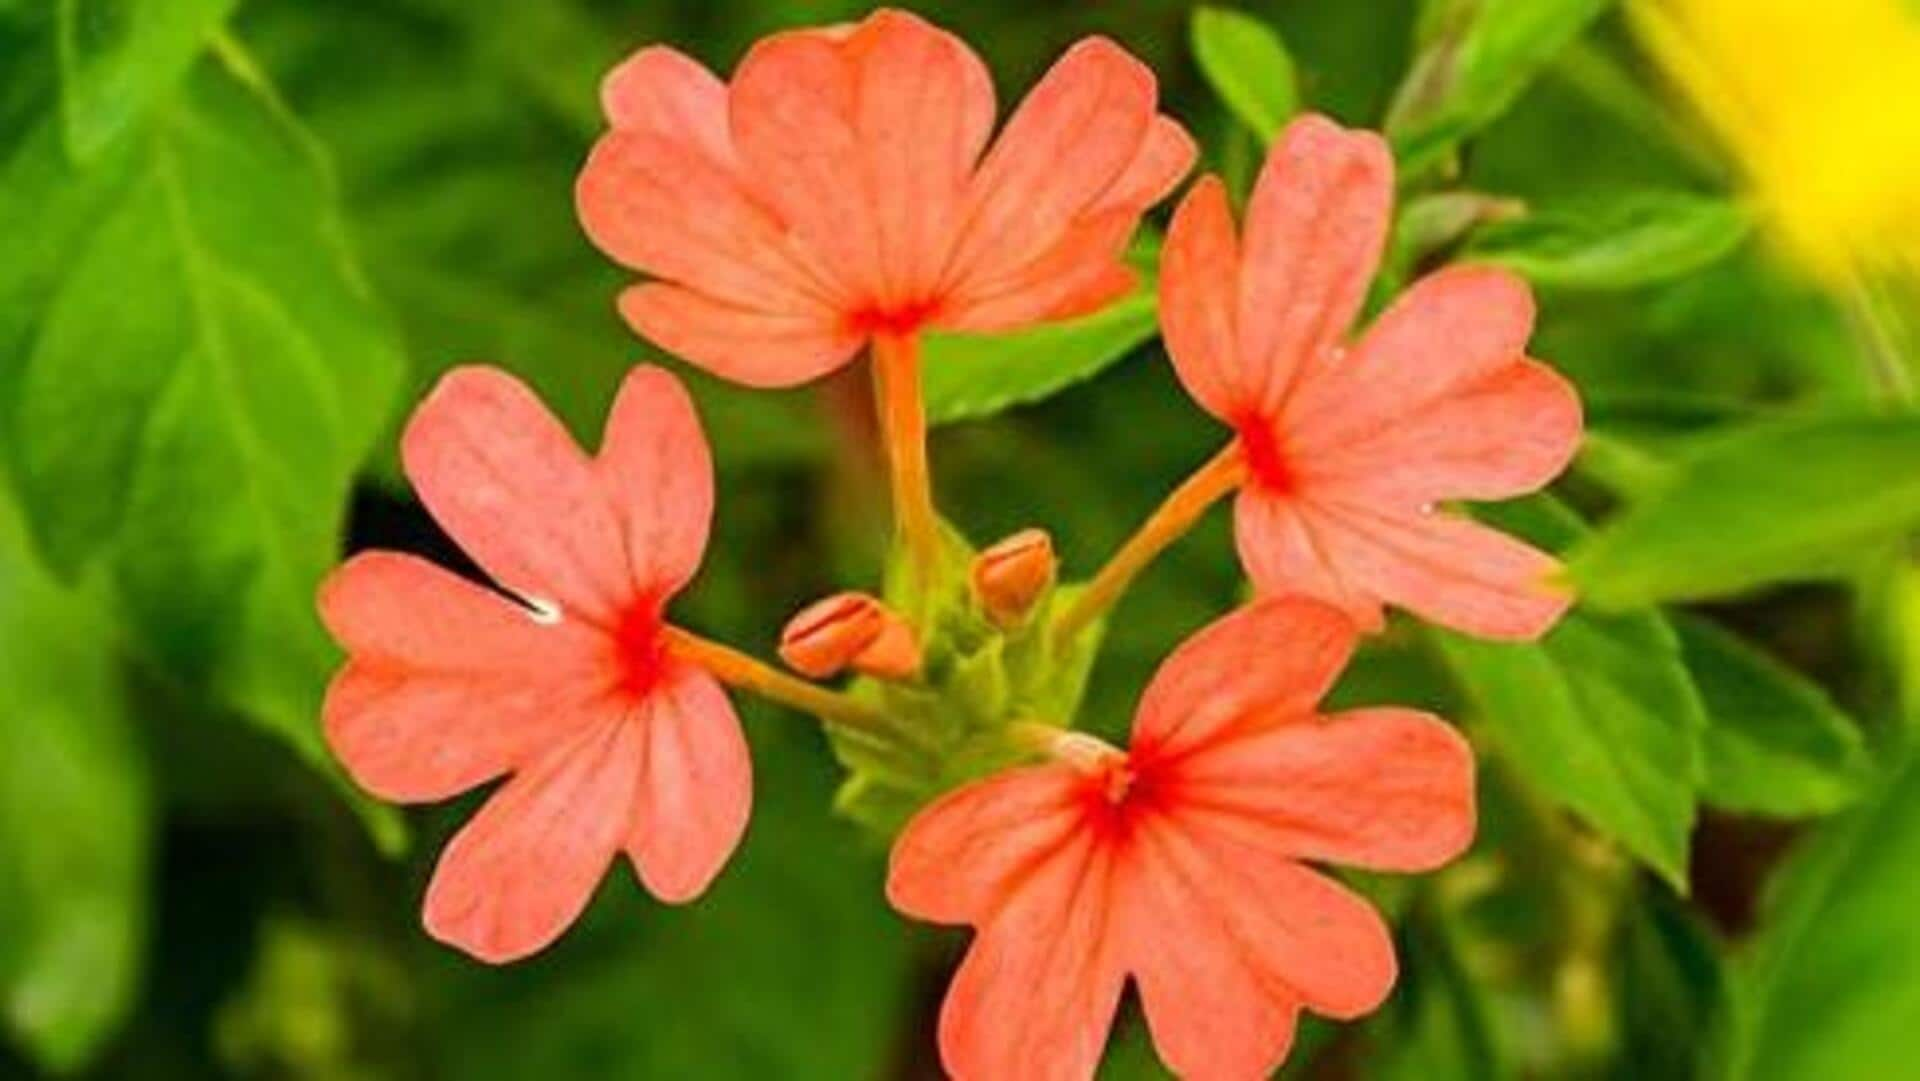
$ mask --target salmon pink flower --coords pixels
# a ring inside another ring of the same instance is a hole
[[[969,331],[1004,330],[1093,311],[1126,291],[1134,279],[1120,259],[1142,212],[1169,192],[1191,165],[1195,146],[1178,124],[1156,113],[1157,82],[1150,70],[1105,38],[1074,45],[1025,99],[989,150],[996,110],[993,82],[981,60],[958,38],[906,12],[881,9],[853,27],[778,33],[754,45],[726,85],[687,56],[662,46],[642,49],[608,75],[602,94],[612,129],[593,150],[576,187],[579,213],[589,237],[612,258],[655,279],[627,290],[619,308],[641,336],[724,377],[760,387],[799,384],[843,365],[874,335],[905,339],[926,326]]]
[[[1513,275],[1491,268],[1446,268],[1414,284],[1349,348],[1344,338],[1362,305],[1389,229],[1393,184],[1391,157],[1382,139],[1311,116],[1293,122],[1270,154],[1248,204],[1244,235],[1237,239],[1225,191],[1218,178],[1204,178],[1183,200],[1167,238],[1160,285],[1164,337],[1181,381],[1205,409],[1234,428],[1247,477],[1236,507],[1237,544],[1247,571],[1261,591],[1304,593],[1336,604],[1369,627],[1379,626],[1384,601],[1463,631],[1499,638],[1535,638],[1554,623],[1569,600],[1548,582],[1558,565],[1549,556],[1462,517],[1432,509],[1439,500],[1508,498],[1540,489],[1565,467],[1581,438],[1581,408],[1571,384],[1525,352],[1534,314],[1529,288]]]
[[[887,893],[896,908],[932,922],[974,925],[979,931],[946,996],[940,1020],[941,1058],[956,1078],[1072,1081],[1093,1076],[1126,978],[1134,979],[1160,1056],[1182,1077],[1263,1078],[1285,1058],[1301,1009],[1349,1019],[1376,1008],[1397,978],[1389,930],[1367,902],[1305,864],[1328,861],[1388,872],[1432,870],[1465,850],[1474,829],[1472,756],[1463,738],[1432,715],[1404,709],[1364,709],[1321,717],[1314,708],[1352,653],[1357,631],[1342,613],[1320,602],[1298,597],[1259,601],[1194,636],[1165,662],[1142,699],[1125,753],[1076,732],[1052,735],[1053,763],[1015,769],[948,794],[915,817],[894,847]]]
[[[502,776],[509,777],[444,851],[427,892],[424,917],[429,933],[488,962],[506,962],[542,949],[577,918],[616,855],[624,850],[647,888],[664,901],[680,902],[702,893],[744,833],[751,799],[750,763],[738,720],[716,677],[677,654],[664,606],[693,576],[703,557],[713,505],[712,467],[706,441],[685,390],[664,370],[643,366],[628,377],[613,408],[599,456],[588,458],[525,386],[499,370],[467,367],[446,376],[418,409],[403,436],[405,470],[431,514],[502,589],[504,596],[409,555],[378,551],[352,558],[323,585],[319,603],[326,624],[350,655],[328,691],[323,717],[329,745],[359,784],[383,798],[404,802],[439,801]]]

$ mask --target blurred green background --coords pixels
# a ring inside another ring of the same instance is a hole
[[[879,890],[885,843],[827,812],[838,768],[805,720],[743,702],[757,763],[757,811],[743,850],[700,904],[664,909],[616,868],[583,923],[534,961],[492,970],[434,945],[416,925],[431,860],[478,797],[403,815],[353,794],[318,742],[317,703],[335,656],[311,615],[311,588],[347,549],[396,546],[464,566],[396,476],[392,433],[423,385],[451,363],[486,359],[523,374],[589,439],[624,368],[650,355],[612,313],[625,274],[591,250],[572,217],[571,181],[601,123],[597,80],[633,47],[668,41],[722,71],[767,31],[860,17],[863,5],[740,0],[0,0],[0,1028],[0,1076],[136,1078],[936,1078],[932,1017],[962,939],[890,914]],[[1482,836],[1471,858],[1421,882],[1364,882],[1401,931],[1403,983],[1381,1014],[1354,1026],[1308,1026],[1285,1074],[1317,1078],[1920,1078],[1920,777],[1905,763],[1920,666],[1920,592],[1906,539],[1920,518],[1920,428],[1910,416],[1907,279],[1873,267],[1843,285],[1797,272],[1755,223],[1746,172],[1653,67],[1634,16],[1603,0],[1267,0],[1228,14],[1169,0],[1104,3],[955,2],[915,6],[972,42],[995,70],[1004,108],[1077,36],[1111,34],[1160,72],[1164,99],[1240,192],[1278,122],[1302,105],[1393,134],[1406,190],[1382,295],[1452,257],[1505,262],[1535,281],[1544,311],[1534,348],[1581,384],[1592,439],[1558,496],[1495,512],[1504,525],[1576,557],[1592,601],[1542,644],[1489,647],[1399,624],[1361,657],[1341,697],[1439,707],[1465,723],[1484,755]],[[943,507],[982,543],[1035,523],[1053,530],[1069,573],[1087,574],[1222,436],[1172,379],[1144,294],[1089,322],[1008,342],[937,344],[928,379]],[[714,546],[678,617],[765,656],[784,617],[823,591],[875,582],[885,522],[859,374],[814,389],[756,394],[693,378],[722,472]],[[1148,574],[1116,619],[1083,724],[1117,733],[1154,662],[1240,595],[1224,513]],[[1132,1006],[1125,1008],[1107,1077],[1160,1077]]]

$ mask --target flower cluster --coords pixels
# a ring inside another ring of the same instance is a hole
[[[1194,143],[1158,109],[1154,75],[1112,43],[1094,38],[1070,48],[993,135],[996,100],[984,65],[960,40],[910,14],[881,10],[856,26],[782,33],[755,45],[727,83],[672,49],[642,49],[605,81],[609,123],[577,184],[584,228],[608,255],[648,277],[619,300],[639,335],[713,373],[753,386],[796,385],[869,354],[891,469],[901,553],[883,596],[844,592],[808,607],[785,628],[779,654],[801,679],[674,625],[667,607],[700,566],[714,503],[710,454],[687,394],[663,369],[637,368],[616,398],[598,454],[585,454],[521,383],[489,367],[454,371],[421,404],[403,436],[405,470],[429,511],[492,579],[492,589],[394,552],[354,557],[323,586],[321,612],[349,656],[324,705],[329,745],[363,787],[396,802],[432,801],[507,778],[442,854],[424,905],[429,933],[481,959],[501,963],[541,950],[572,923],[621,852],[658,899],[690,901],[719,873],[747,827],[752,787],[748,750],[723,686],[755,693],[821,718],[853,775],[842,805],[896,835],[887,891],[902,913],[978,929],[941,1014],[942,1060],[961,1078],[1092,1076],[1125,984],[1135,983],[1161,1057],[1188,1077],[1259,1077],[1284,1059],[1300,1010],[1349,1019],[1377,1007],[1396,978],[1390,934],[1371,906],[1311,864],[1409,872],[1439,867],[1474,835],[1473,754],[1451,725],[1399,707],[1321,715],[1317,704],[1389,604],[1472,634],[1523,639],[1544,633],[1566,606],[1550,558],[1442,506],[1535,491],[1564,468],[1582,428],[1570,385],[1525,352],[1533,311],[1525,285],[1498,270],[1435,272],[1350,340],[1389,229],[1393,162],[1380,139],[1309,115],[1285,130],[1258,177],[1238,236],[1221,180],[1199,180],[1174,213],[1160,270],[1161,325],[1181,383],[1232,436],[1089,581],[1059,583],[1050,537],[1030,529],[976,553],[936,512],[926,457],[917,345],[927,329],[1010,330],[1093,311],[1135,286],[1122,256],[1141,219],[1192,167]],[[1070,727],[1103,619],[1134,577],[1220,498],[1236,493],[1236,544],[1257,598],[1175,649],[1144,694],[1124,751]],[[856,673],[845,691],[811,681]]]

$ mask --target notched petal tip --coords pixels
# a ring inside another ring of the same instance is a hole
[[[370,579],[382,574],[381,565],[401,554],[381,551],[361,551],[350,556],[326,575],[315,589],[315,610],[328,633],[342,649],[351,651],[352,610],[356,607],[357,596]]]
[[[1382,171],[1390,184],[1392,179],[1394,163],[1391,149],[1385,138],[1375,131],[1361,128],[1349,128],[1321,113],[1304,113],[1292,120],[1284,129],[1278,144],[1280,152],[1295,158],[1322,157],[1352,157],[1368,167],[1370,171]]]
[[[1163,249],[1158,287],[1158,305],[1166,348],[1180,382],[1201,407],[1222,420],[1245,411],[1252,402],[1257,379],[1242,366],[1238,343],[1237,284],[1240,272],[1239,242],[1224,181],[1216,174],[1206,174],[1191,187],[1175,209]]]
[[[644,463],[649,469],[662,472],[679,469],[711,470],[711,456],[696,404],[684,380],[666,368],[649,362],[634,365],[623,378],[603,426],[600,458],[620,450],[618,444],[627,438],[637,439],[649,433],[678,449],[696,452],[666,460],[657,454]],[[637,477],[628,479],[651,482],[660,478]],[[616,500],[621,493],[610,493]]]
[[[1111,37],[1103,34],[1091,34],[1078,39],[1065,50],[1056,66],[1071,61],[1077,64],[1094,63],[1113,66],[1131,76],[1144,79],[1157,88],[1157,77],[1152,69]]]
[[[615,129],[661,127],[675,118],[674,113],[719,103],[725,87],[702,64],[676,49],[662,45],[648,45],[637,50],[608,71],[600,82],[599,99],[605,117]]]
[[[703,895],[730,861],[745,834],[753,806],[753,770],[737,714],[722,685],[709,673],[693,665],[673,664],[656,689],[636,727],[642,741],[641,768],[624,850],[643,888],[665,904],[686,904]]]
[[[1243,719],[1256,713],[1279,711],[1305,719],[1344,669],[1358,643],[1359,629],[1343,610],[1320,600],[1294,595],[1262,598],[1207,626],[1182,643],[1160,666],[1142,697],[1134,721],[1132,749],[1148,758],[1177,757],[1215,743]]]
[[[475,362],[454,366],[439,377],[415,407],[402,432],[400,442],[403,465],[417,458],[427,443],[439,438],[434,428],[459,413],[476,405],[498,401],[503,398],[537,398],[527,384],[505,369],[492,364]]]
[[[422,400],[422,408],[444,398],[497,393],[504,388],[525,390],[526,384],[505,368],[493,363],[484,361],[467,361],[448,369],[434,383]]]
[[[1537,315],[1536,300],[1530,284],[1521,276],[1503,267],[1473,263],[1469,261],[1451,265],[1432,272],[1414,283],[1407,293],[1445,290],[1457,293],[1465,307],[1478,309],[1484,319],[1495,320],[1509,328],[1523,347],[1535,324]]]
[[[475,961],[492,966],[502,967],[530,957],[544,950],[552,941],[529,946],[520,945],[509,946],[475,934],[470,929],[455,922],[442,922],[431,909],[423,909],[421,921],[422,929],[434,940],[456,950]]]
[[[1530,377],[1553,389],[1543,402],[1534,403],[1541,414],[1539,428],[1559,441],[1559,453],[1553,462],[1543,464],[1543,471],[1547,471],[1547,465],[1553,466],[1538,487],[1544,487],[1551,479],[1560,475],[1570,465],[1580,449],[1585,430],[1585,407],[1577,386],[1565,375],[1545,361],[1529,356],[1520,362]]]

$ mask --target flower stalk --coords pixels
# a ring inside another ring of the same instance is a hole
[[[703,668],[725,684],[818,717],[834,725],[861,730],[879,731],[887,728],[883,714],[854,699],[787,674],[740,651],[674,626],[668,626],[662,631],[669,654]]]
[[[893,506],[898,528],[908,548],[916,582],[924,589],[932,583],[940,549],[939,526],[933,500],[926,444],[927,426],[920,376],[920,343],[917,334],[876,334],[871,345],[879,413],[888,449]]]
[[[1167,548],[1187,533],[1215,502],[1239,488],[1247,478],[1247,466],[1239,443],[1236,439],[1198,469],[1171,494],[1105,564],[1053,626],[1054,641],[1061,646],[1070,642],[1078,633],[1107,613],[1125,592],[1135,577]]]

